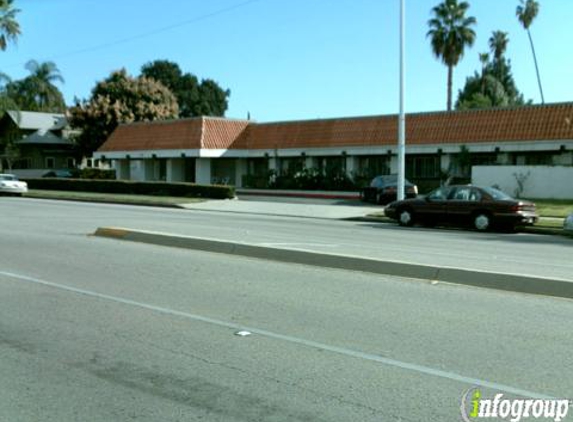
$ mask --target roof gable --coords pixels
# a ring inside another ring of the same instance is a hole
[[[65,114],[34,112],[26,111],[9,110],[6,113],[15,124],[22,130],[60,130],[66,127],[68,122]]]

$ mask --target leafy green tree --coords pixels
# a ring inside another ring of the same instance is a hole
[[[31,111],[54,112],[64,112],[66,109],[65,101],[61,92],[55,84],[57,82],[63,83],[64,80],[57,66],[52,62],[48,62],[40,63],[34,60],[30,60],[26,65],[26,69],[30,72],[30,76],[20,80],[8,83],[6,87],[7,93],[21,109]]]
[[[477,22],[474,17],[467,17],[466,14],[470,6],[468,2],[464,1],[458,3],[458,0],[444,0],[444,2],[433,8],[432,11],[434,17],[427,22],[430,28],[426,37],[430,37],[432,50],[436,58],[440,59],[448,67],[447,92],[447,111],[451,110],[452,106],[452,98],[453,70],[463,56],[466,47],[471,47],[474,43],[476,35],[473,29]]]
[[[491,38],[489,40],[489,44],[492,51],[493,61],[489,62],[489,55],[485,54],[480,54],[480,59],[482,66],[482,71],[480,76],[477,72],[472,76],[467,78],[463,89],[459,91],[458,98],[456,102],[456,109],[474,109],[494,107],[517,106],[524,104],[523,96],[517,89],[511,70],[511,63],[505,56],[509,41],[507,34],[501,31],[494,31]]]
[[[475,109],[481,109],[495,107],[502,107],[510,105],[510,100],[502,84],[497,78],[490,74],[480,75],[476,72],[473,76],[467,78],[463,89],[459,91],[458,98],[456,102],[456,109],[460,110]]]
[[[143,76],[157,80],[170,89],[176,97],[178,102],[180,115],[182,117],[189,117],[205,115],[208,116],[224,116],[228,106],[228,99],[231,91],[222,89],[217,83],[209,79],[205,79],[200,82],[195,75],[188,73],[183,73],[177,63],[172,62],[165,60],[157,60],[146,64],[140,69]]]
[[[76,139],[80,155],[88,156],[102,145],[120,123],[173,119],[178,117],[178,109],[177,100],[170,90],[158,81],[144,77],[133,78],[123,69],[112,73],[107,79],[97,83],[89,100],[85,101],[76,101],[75,106],[70,109],[72,127],[80,129],[81,133]]]
[[[520,0],[520,4],[517,6],[516,13],[517,18],[524,28],[527,31],[533,56],[542,103],[545,103],[539,69],[537,60],[533,41],[530,30],[529,28],[539,13],[539,3],[535,0]]]
[[[16,20],[16,16],[21,10],[13,8],[13,0],[0,0],[0,50],[5,51],[9,42],[16,42],[17,38],[21,33],[19,24]]]

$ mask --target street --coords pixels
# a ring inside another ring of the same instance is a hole
[[[476,385],[489,395],[499,391],[509,396],[572,398],[573,308],[570,300],[542,297],[341,270],[312,267],[104,239],[90,236],[98,226],[118,226],[213,238],[416,262],[534,275],[548,275],[572,281],[571,239],[523,234],[477,233],[459,230],[405,229],[390,225],[198,211],[35,200],[19,198],[0,198],[2,252],[0,256],[0,421],[194,421],[460,421],[460,402],[465,391]],[[235,335],[242,329],[251,335]]]

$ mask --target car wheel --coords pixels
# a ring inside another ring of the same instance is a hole
[[[489,214],[481,212],[474,215],[473,223],[476,230],[481,231],[485,231],[489,229],[491,225],[491,218]]]
[[[409,209],[400,209],[398,213],[398,220],[400,225],[403,226],[412,226],[414,222],[414,217],[413,212]]]

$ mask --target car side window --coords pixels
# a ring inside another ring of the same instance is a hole
[[[451,201],[452,200],[459,201],[469,201],[470,199],[470,193],[471,189],[466,187],[459,187],[461,188],[457,188],[454,194],[450,196]]]
[[[429,200],[446,200],[448,196],[449,190],[450,189],[444,188],[440,188],[435,190],[428,195]]]
[[[482,199],[482,195],[480,191],[474,188],[470,190],[469,199],[469,201],[476,202],[480,202]]]

